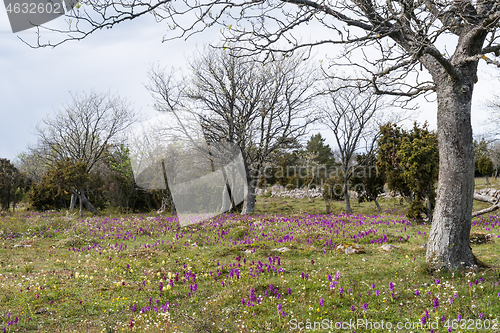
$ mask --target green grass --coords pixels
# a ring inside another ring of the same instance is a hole
[[[498,241],[472,246],[475,255],[493,267],[479,271],[436,272],[431,275],[426,269],[424,244],[430,229],[430,225],[403,220],[406,204],[394,199],[380,201],[383,211],[380,216],[372,203],[352,203],[356,215],[348,216],[342,214],[343,202],[333,203],[334,215],[317,217],[325,212],[324,201],[317,199],[257,198],[257,216],[220,218],[216,222],[181,228],[167,218],[153,214],[79,218],[72,214],[52,212],[39,214],[20,212],[0,216],[0,330],[27,332],[120,332],[125,331],[148,332],[299,332],[298,323],[327,323],[362,319],[374,322],[421,322],[426,310],[432,323],[443,315],[445,319],[434,332],[445,332],[444,324],[460,316],[476,321],[482,316],[483,324],[496,318],[500,312],[497,259],[500,248]],[[472,227],[474,233],[500,235],[499,226],[486,218]],[[266,269],[257,276],[255,263],[269,264],[269,259],[279,256],[281,262],[272,264],[281,272]],[[140,309],[149,306],[149,296],[154,307],[158,298],[160,305],[169,302],[171,308],[166,312],[150,310],[142,314]],[[369,241],[378,239],[385,234],[394,248],[388,253]],[[363,247],[365,254],[346,254],[338,249],[339,245]],[[189,290],[194,281],[183,283],[182,277],[190,271],[196,275],[197,291]],[[251,288],[263,299],[253,307],[242,303],[251,300]],[[327,275],[335,276],[338,270],[340,278],[332,293]],[[357,239],[342,236],[342,230],[351,235],[371,231],[367,236]],[[172,288],[166,290],[169,276],[180,275]],[[226,276],[235,268],[240,269],[240,278]],[[354,329],[330,331],[370,332],[362,327]],[[475,328],[471,330],[458,328],[454,332],[483,332]],[[293,240],[277,242],[288,233],[294,236]],[[272,250],[285,246],[290,250],[283,253]],[[395,285],[393,298],[389,289],[390,281]],[[331,238],[336,248],[324,245]],[[331,221],[333,228],[317,221]],[[165,288],[159,297],[160,280]],[[483,208],[483,203],[475,203],[475,209]],[[439,307],[434,307],[435,297],[439,300]],[[278,309],[280,305],[287,315],[282,315]],[[18,323],[8,325],[17,316]],[[222,272],[216,281],[217,268]],[[365,302],[368,306],[367,311],[361,309]],[[450,304],[455,292],[459,296]],[[246,238],[253,242],[238,243]],[[302,273],[309,275],[307,280],[301,277]],[[408,329],[392,330],[409,333]],[[211,244],[216,239],[224,243]],[[430,330],[412,329],[417,332]]]
[[[322,198],[298,199],[275,197],[257,197],[255,214],[283,214],[281,215],[306,213],[309,214],[326,214],[326,207],[325,202]],[[391,213],[396,215],[403,214],[405,210],[408,206],[407,203],[401,200],[380,198],[379,202],[384,213]],[[351,207],[354,212],[358,214],[368,214],[366,215],[378,214],[376,206],[373,202],[358,203],[357,199],[351,199]],[[331,213],[338,214],[345,212],[345,206],[344,201],[333,201],[331,204]]]
[[[309,214],[326,214],[326,206],[324,200],[320,198],[302,199],[296,199],[276,197],[272,198],[261,197],[257,197],[255,214],[276,214],[289,215],[306,213]],[[380,198],[378,201],[383,211],[379,213],[398,215],[404,214],[409,206],[407,202],[400,199]],[[354,213],[359,214],[373,215],[378,213],[376,206],[373,202],[366,202],[360,203],[355,199],[351,199],[351,207]],[[346,211],[344,201],[333,201],[331,204],[331,212],[335,214],[341,214]],[[474,201],[473,210],[479,210],[489,207],[491,204],[484,202]],[[476,179],[476,188],[482,188],[481,179]],[[500,188],[500,179],[499,184],[498,188]],[[495,188],[495,185],[490,186]]]
[[[477,189],[490,188],[494,188],[499,189],[500,187],[500,178],[495,179],[494,177],[490,177],[488,178],[489,184],[486,183],[486,178],[484,177],[478,177],[476,178],[475,179],[475,188]]]

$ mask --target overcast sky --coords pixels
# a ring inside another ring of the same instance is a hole
[[[153,63],[157,62],[162,66],[184,66],[186,56],[190,56],[205,43],[217,42],[220,32],[216,29],[195,36],[187,41],[178,40],[161,43],[166,26],[155,22],[150,16],[123,23],[110,30],[102,30],[79,42],[68,42],[55,48],[33,49],[21,42],[19,37],[34,42],[34,31],[28,31],[16,35],[11,32],[5,8],[0,6],[0,157],[13,160],[20,152],[25,151],[28,144],[36,141],[33,131],[34,126],[44,118],[71,100],[70,92],[109,91],[128,99],[136,109],[150,116],[155,114],[151,106],[151,98],[144,86],[147,82],[147,72]],[[480,104],[499,87],[497,71],[482,64],[479,71],[480,82],[475,86],[473,106],[473,127],[475,134],[481,133],[481,123],[485,120],[486,112]],[[421,122],[428,119],[432,129],[436,126],[436,105],[420,101],[421,111],[417,120]],[[318,54],[335,53],[333,49],[321,49]],[[329,139],[329,143],[333,146],[333,141]],[[54,41],[59,36],[54,34]]]

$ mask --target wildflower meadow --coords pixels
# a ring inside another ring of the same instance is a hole
[[[484,216],[473,220],[473,251],[488,267],[465,268],[454,272],[428,272],[425,263],[425,244],[431,225],[423,221],[410,220],[395,210],[386,209],[384,213],[348,215],[338,212],[327,215],[297,211],[284,214],[269,211],[247,216],[223,214],[199,224],[181,228],[175,217],[155,214],[122,214],[112,213],[82,218],[64,211],[38,213],[22,211],[0,217],[0,332],[326,332],[499,332],[500,296],[500,278],[497,261],[500,218],[496,215]],[[259,199],[258,204],[278,211],[285,199]]]

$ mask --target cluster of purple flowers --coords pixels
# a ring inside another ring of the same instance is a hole
[[[7,325],[10,326],[11,326],[18,323],[18,319],[17,315],[14,319],[12,319],[9,320],[10,317],[11,319],[11,313],[9,313],[11,312],[7,313]],[[4,326],[3,331],[4,332],[6,332],[6,328]]]

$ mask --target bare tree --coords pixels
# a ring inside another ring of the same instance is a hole
[[[245,57],[239,52],[207,49],[204,54],[190,63],[191,73],[190,81],[184,86],[173,84],[172,76],[157,70],[152,72],[150,89],[155,99],[155,105],[159,111],[173,112],[177,116],[182,113],[191,113],[200,125],[205,139],[208,143],[225,142],[238,145],[242,153],[248,185],[243,207],[243,213],[252,213],[255,208],[255,188],[262,168],[272,154],[279,149],[295,143],[306,132],[306,128],[313,120],[309,107],[312,96],[311,86],[314,80],[314,72],[307,68],[299,57],[281,58],[268,63],[262,63],[258,57]]]
[[[319,175],[320,171],[319,164],[316,159],[319,155],[318,153],[305,150],[297,152],[298,161],[301,166],[301,170],[305,169],[308,178],[310,178],[307,184],[306,193],[307,198],[310,199],[310,194],[309,192],[314,182],[318,182]],[[301,174],[301,172],[298,173]]]
[[[90,173],[99,161],[107,157],[108,152],[113,146],[123,142],[123,134],[136,120],[136,115],[128,103],[116,95],[112,96],[108,93],[92,92],[84,95],[76,94],[72,96],[73,101],[58,111],[51,117],[47,117],[35,128],[35,134],[39,137],[36,145],[30,148],[32,153],[48,165],[53,166],[59,161],[64,161],[68,159],[75,161],[82,160],[87,166],[86,173]],[[81,203],[85,204],[88,210],[97,213],[97,211],[87,199],[85,193],[85,188],[75,190],[72,194],[70,208],[74,209],[77,196]]]
[[[352,213],[349,190],[350,190],[350,180],[355,172],[354,164],[354,159],[356,155],[360,150],[372,152],[376,142],[379,125],[376,120],[377,114],[383,106],[381,99],[381,95],[377,95],[360,87],[346,86],[348,87],[339,86],[337,81],[328,81],[326,91],[328,94],[325,104],[322,108],[322,122],[333,132],[337,148],[337,154],[341,163],[341,168],[344,185],[343,192],[345,203],[345,209],[348,214]],[[363,166],[363,162],[355,164],[359,167]]]
[[[31,181],[36,183],[39,182],[47,170],[47,165],[44,160],[40,158],[35,154],[28,152],[24,152],[19,154],[16,158],[14,163],[21,173],[25,174],[27,178]]]
[[[477,80],[477,67],[480,60],[500,68],[498,57],[500,50],[499,35],[500,3],[496,1],[446,1],[438,0],[373,2],[369,0],[327,2],[316,0],[266,0],[229,2],[225,1],[183,1],[175,4],[169,0],[162,0],[153,2],[117,0],[102,2],[98,0],[87,0],[69,15],[75,21],[55,44],[70,40],[81,39],[100,29],[150,13],[159,21],[167,20],[174,34],[168,34],[167,38],[185,37],[218,24],[225,26],[224,33],[230,46],[250,49],[254,51],[290,51],[326,44],[347,44],[346,56],[360,47],[365,52],[364,62],[348,61],[348,65],[358,67],[366,72],[365,83],[372,86],[377,94],[388,94],[409,98],[428,93],[435,93],[439,110],[437,116],[440,163],[436,208],[427,246],[427,260],[430,267],[450,269],[476,265],[476,259],[469,245],[474,185],[473,146],[471,120],[471,104],[474,85]],[[297,29],[311,22],[318,23],[316,32],[306,43],[297,37]],[[45,46],[51,44],[38,39],[37,46]],[[421,75],[424,70],[431,76]]]
[[[500,142],[495,142],[491,143],[489,151],[490,152],[490,156],[492,160],[494,165],[495,173],[494,175],[495,179],[498,177],[498,170],[500,166]]]
[[[489,143],[493,142],[497,142],[500,138],[500,95],[496,94],[486,101],[485,105],[489,111],[488,113],[488,117],[484,124],[486,128],[485,129],[485,133]]]
[[[173,184],[176,180],[168,177],[167,174],[174,175],[181,174],[180,170],[187,171],[185,167],[188,162],[184,161],[186,147],[183,144],[183,140],[179,139],[169,126],[165,123],[165,119],[156,119],[154,124],[146,126],[142,125],[142,130],[133,132],[135,133],[129,136],[128,143],[132,158],[132,167],[136,184],[141,188],[145,189],[161,191],[161,203],[157,213],[169,211],[171,215],[176,215],[175,207],[169,185]]]

